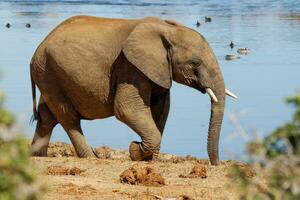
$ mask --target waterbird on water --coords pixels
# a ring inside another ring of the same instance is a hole
[[[234,44],[231,40],[231,42],[229,46],[232,48],[234,48]]]
[[[230,60],[239,59],[240,57],[233,54],[227,54],[225,57],[226,60]]]
[[[6,25],[7,28],[10,28],[11,26],[10,22],[9,24],[8,22]]]
[[[212,20],[212,18],[207,16],[205,16],[205,22],[211,22]]]
[[[28,22],[25,26],[28,28],[32,27],[31,26],[30,22],[29,24]]]
[[[240,48],[236,51],[240,54],[246,55],[250,53],[250,49],[246,47],[247,48]]]
[[[199,21],[197,21],[196,24],[197,28],[198,27],[201,25]]]

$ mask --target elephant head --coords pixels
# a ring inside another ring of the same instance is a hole
[[[225,88],[223,77],[216,58],[211,48],[208,43],[202,35],[195,31],[169,20],[163,21],[158,22],[147,22],[138,24],[132,31],[123,45],[123,51],[127,59],[150,79],[150,80],[164,88],[170,88],[173,80],[177,82],[194,88],[203,93],[207,93],[211,99],[211,113],[208,134],[208,144],[207,148],[211,164],[218,165],[219,161],[218,152],[219,138],[222,122],[225,104],[225,99],[226,91],[229,96],[236,97]]]

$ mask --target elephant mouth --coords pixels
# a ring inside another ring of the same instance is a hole
[[[207,93],[213,102],[217,103],[218,101],[218,100],[213,90],[212,89],[207,87],[208,88],[203,89],[205,90],[201,89],[199,90],[203,93]],[[226,95],[235,99],[239,98],[234,94],[234,93],[229,90],[230,89],[225,88],[225,93]]]
[[[200,88],[199,91],[204,94],[206,93],[206,89],[204,88]]]

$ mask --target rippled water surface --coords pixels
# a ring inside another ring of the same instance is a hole
[[[227,104],[220,142],[221,158],[227,159],[234,155],[242,156],[246,137],[241,134],[235,134],[237,128],[241,132],[240,128],[229,122],[235,118],[231,115],[238,116],[239,123],[245,131],[265,135],[281,124],[290,119],[292,108],[285,106],[283,102],[284,97],[292,95],[300,85],[300,2],[295,0],[285,1],[230,1],[216,0],[199,2],[195,0],[183,1],[124,1],[94,1],[72,0],[34,1],[0,1],[0,68],[3,75],[0,85],[5,91],[7,95],[6,105],[17,114],[24,123],[23,128],[28,137],[32,137],[34,129],[29,123],[32,107],[31,92],[29,76],[29,63],[32,55],[37,46],[47,34],[59,23],[70,16],[79,15],[89,15],[118,18],[141,18],[145,16],[157,16],[162,18],[175,20],[202,33],[210,43],[217,57],[225,78],[226,85],[239,96],[238,100],[227,99]],[[209,98],[190,88],[174,83],[171,92],[171,109],[163,138],[162,147],[163,152],[185,155],[190,154],[207,158],[206,143],[210,106]],[[83,127],[87,139],[92,146],[107,145],[117,148],[127,149],[130,141],[139,139],[136,134],[125,125],[113,118],[103,120],[83,121]],[[231,40],[239,47],[249,47],[252,53],[237,60],[225,61],[225,54],[236,53],[236,47],[232,51],[228,46]],[[70,141],[59,125],[55,130],[51,140]],[[204,23],[204,16],[212,16],[212,23]],[[197,20],[202,24],[198,29],[195,25]],[[30,29],[25,27],[26,22],[32,24]],[[9,29],[5,27],[6,22],[12,24]]]

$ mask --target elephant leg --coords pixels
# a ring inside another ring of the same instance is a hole
[[[137,142],[132,142],[129,149],[131,159],[136,161],[152,159],[152,154],[154,159],[158,156],[161,140],[161,134],[159,130],[156,125],[151,113],[150,102],[151,91],[152,89],[150,83],[143,80],[139,81],[136,78],[137,83],[129,83],[127,82],[118,84],[115,99],[114,105],[115,115],[119,120],[125,123],[132,129],[141,137],[142,141],[141,143]]]
[[[76,152],[79,157],[97,157],[92,147],[89,146],[85,138],[81,128],[80,121],[79,119],[71,123],[62,125],[65,130],[67,133],[74,147]]]
[[[164,130],[167,118],[169,113],[170,103],[170,92],[171,91],[167,90],[162,93],[164,94],[156,95],[152,95],[151,100],[151,109],[152,115],[157,127],[161,133],[162,135]]]
[[[37,119],[37,123],[35,133],[32,142],[30,150],[31,151],[31,155],[36,156],[47,156],[47,151],[49,142],[53,128],[56,126],[57,122],[53,115],[44,101],[42,95],[39,102],[38,110],[39,118]]]
[[[88,144],[85,138],[81,128],[80,122],[80,118],[77,113],[73,106],[62,94],[59,89],[54,90],[52,89],[53,90],[48,90],[49,94],[45,95],[45,101],[46,101],[49,108],[54,115],[57,120],[62,126],[67,133],[74,147],[76,152],[79,157],[95,157],[96,155],[93,150]]]

